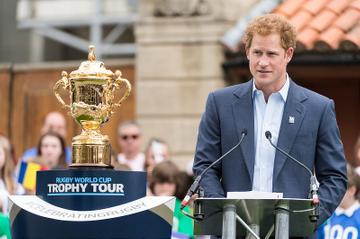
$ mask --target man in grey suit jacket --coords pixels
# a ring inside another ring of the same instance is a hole
[[[201,184],[207,197],[226,197],[226,193],[230,191],[253,191],[282,192],[284,197],[295,198],[308,198],[309,193],[310,177],[309,172],[276,150],[270,144],[265,135],[266,130],[272,133],[272,141],[278,146],[315,172],[319,183],[320,215],[319,224],[325,221],[333,212],[340,202],[346,190],[346,162],[335,116],[334,101],[295,84],[286,73],[286,68],[293,55],[296,43],[296,33],[294,28],[282,17],[270,14],[256,18],[248,27],[244,37],[245,49],[253,79],[245,83],[221,89],[209,94],[205,112],[202,117],[199,129],[195,159],[193,167],[195,175],[199,175],[204,169],[238,143],[243,130],[248,131],[242,144],[211,169],[203,176]]]

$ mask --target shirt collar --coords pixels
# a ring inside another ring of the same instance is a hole
[[[286,81],[282,88],[277,92],[282,96],[283,99],[285,103],[286,102],[288,94],[290,83],[289,77],[287,73],[286,76]],[[255,83],[255,78],[253,81],[252,94],[253,99],[254,97],[256,92],[261,91],[257,89]]]
[[[355,211],[359,208],[360,208],[360,204],[357,200],[352,206],[346,209],[341,208],[339,207],[335,210],[335,214],[338,216],[342,214],[347,215],[345,216],[351,217]]]

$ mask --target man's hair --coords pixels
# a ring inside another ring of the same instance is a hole
[[[56,116],[60,118],[62,118],[66,125],[66,120],[64,116],[60,112],[56,111],[52,111],[52,112],[47,113],[43,119],[42,121],[44,126],[45,125],[49,119],[50,118]]]
[[[118,125],[118,132],[117,130],[118,134],[119,134],[122,129],[127,127],[130,126],[134,126],[138,128],[140,133],[141,133],[141,128],[139,124],[139,123],[134,120],[130,120],[123,122]]]
[[[273,14],[266,14],[256,18],[250,23],[245,31],[243,38],[243,42],[245,45],[245,50],[250,49],[254,35],[257,34],[264,36],[266,36],[270,34],[275,33],[280,35],[280,43],[283,49],[287,50],[291,47],[295,49],[296,45],[296,31],[295,27],[288,22],[285,18],[279,15]]]

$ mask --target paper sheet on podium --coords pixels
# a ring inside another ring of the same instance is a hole
[[[254,191],[245,191],[241,192],[228,192],[227,194],[227,198],[232,199],[282,199],[283,197],[283,193],[266,192]]]

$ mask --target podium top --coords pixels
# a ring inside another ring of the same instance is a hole
[[[222,213],[223,207],[230,204],[236,206],[237,215],[245,221],[249,225],[258,225],[260,228],[260,236],[266,236],[269,230],[275,222],[275,211],[278,206],[283,203],[288,203],[289,207],[289,210],[293,211],[300,210],[307,210],[312,208],[311,199],[298,199],[294,198],[272,199],[237,199],[215,198],[200,198],[195,201],[202,203],[205,219],[200,222],[195,222],[195,229],[194,231],[196,235],[221,235],[222,229]],[[289,235],[295,237],[305,237],[313,234],[316,225],[310,221],[309,216],[312,211],[306,211],[308,212],[295,213],[289,212]],[[239,223],[237,223],[237,236],[245,236],[247,232],[243,226]]]

